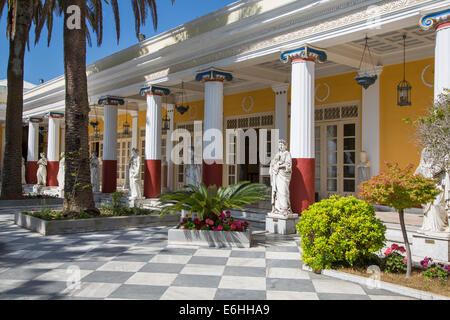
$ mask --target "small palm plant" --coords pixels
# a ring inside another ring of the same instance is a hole
[[[264,184],[255,183],[251,183],[247,181],[243,181],[236,184],[225,187],[216,188],[215,186],[207,188],[202,182],[199,187],[192,185],[187,185],[184,189],[166,193],[159,195],[159,199],[163,205],[160,215],[175,214],[183,210],[192,213],[196,213],[200,220],[210,219],[216,221],[222,212],[233,208],[242,209],[242,205],[254,203],[254,202],[265,199],[267,188]]]

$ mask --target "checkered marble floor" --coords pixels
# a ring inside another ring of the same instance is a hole
[[[334,279],[302,270],[296,237],[268,235],[261,231],[255,234],[255,242],[252,248],[217,248],[167,245],[168,227],[157,227],[72,235],[44,237],[15,226],[10,219],[0,214],[0,299],[118,299],[173,300],[270,300],[365,299],[409,299],[384,290],[372,289],[354,283]],[[80,282],[75,281],[79,274]]]

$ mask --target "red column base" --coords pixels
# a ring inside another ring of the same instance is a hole
[[[157,198],[157,196],[161,194],[161,178],[162,164],[161,160],[146,160],[144,182],[144,197],[148,199],[152,199]]]
[[[223,165],[215,163],[211,164],[206,164],[208,163],[203,162],[203,167],[202,180],[206,187],[213,186],[211,185],[216,185],[217,187],[221,187],[222,185],[222,169]]]
[[[32,161],[34,162],[27,162],[26,171],[26,180],[27,184],[37,184],[37,177],[38,165],[37,161]]]
[[[116,192],[117,186],[117,160],[103,160],[102,163],[102,193],[108,194]]]
[[[59,169],[59,163],[58,161],[54,161],[50,162],[49,160],[47,167],[47,186],[54,187],[59,185],[58,182],[57,177]]]
[[[307,159],[301,158],[299,159],[292,159],[292,175],[290,185],[290,197],[291,205],[293,212],[299,214],[303,211],[307,209],[310,205],[314,203],[315,199],[315,159]]]

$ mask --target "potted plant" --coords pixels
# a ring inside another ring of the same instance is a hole
[[[234,219],[231,215],[230,209],[242,209],[243,205],[250,204],[265,198],[267,188],[264,184],[254,183],[244,181],[233,185],[218,188],[214,186],[207,188],[202,182],[198,187],[193,185],[187,185],[184,189],[162,194],[158,197],[162,205],[161,215],[172,214],[177,214],[183,210],[187,212],[191,215],[196,215],[197,219],[187,218],[183,219],[178,227],[169,231],[169,243],[207,244],[211,246],[223,246],[242,245],[249,246],[251,239],[251,232],[248,227],[248,223],[243,223]]]

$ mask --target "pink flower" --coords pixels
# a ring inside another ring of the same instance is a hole
[[[403,261],[406,265],[407,263],[407,258],[404,258]]]
[[[223,226],[219,225],[216,229],[218,231],[222,231],[223,230]]]
[[[221,213],[220,218],[225,218],[226,217],[225,213]]]
[[[231,227],[231,229],[235,230],[236,229],[236,225],[232,224]]]
[[[231,217],[231,212],[229,211],[226,212],[227,217]]]
[[[210,225],[212,225],[210,226],[214,225],[214,221],[210,219],[206,219],[205,222]]]

